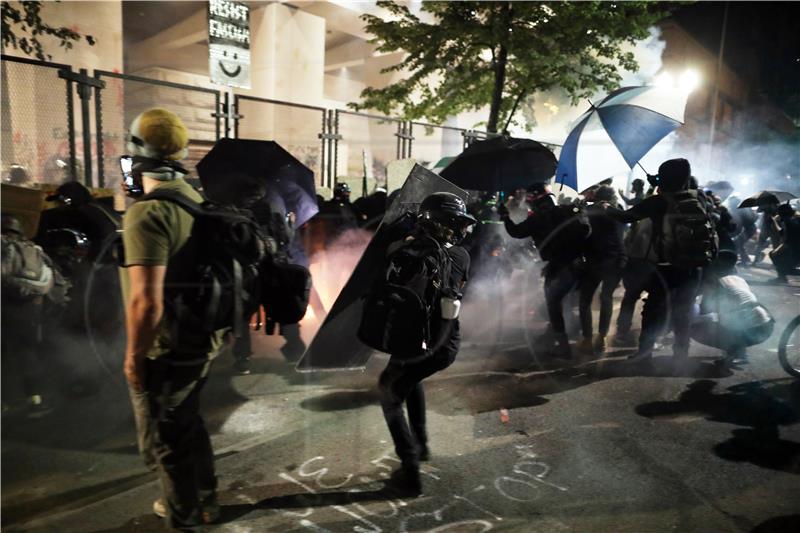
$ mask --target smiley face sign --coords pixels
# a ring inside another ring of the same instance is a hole
[[[249,7],[246,3],[229,0],[210,0],[208,13],[209,33],[209,68],[211,81],[216,84],[246,88],[250,88],[250,46]]]

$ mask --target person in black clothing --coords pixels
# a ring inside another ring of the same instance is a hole
[[[268,251],[273,261],[284,262],[292,262],[289,251],[295,235],[294,225],[295,213],[287,211],[286,205],[283,199],[274,188],[266,188],[258,192],[261,196],[254,200],[249,201],[246,205],[268,239]],[[244,335],[236,338],[232,348],[232,353],[234,357],[234,368],[239,374],[246,375],[251,373],[250,360],[253,354],[251,338],[249,331]],[[280,325],[280,333],[287,339],[287,344],[281,348],[281,352],[288,361],[298,357],[296,352],[305,352],[305,346],[299,335],[299,325]],[[249,325],[251,317],[247,316],[246,321]]]
[[[764,258],[764,251],[767,247],[769,241],[773,250],[777,248],[780,244],[780,228],[774,219],[777,214],[777,205],[773,204],[769,204],[758,207],[757,212],[762,214],[758,225],[759,233],[753,263],[760,263]]]
[[[377,187],[374,192],[364,198],[359,198],[352,204],[359,217],[361,227],[370,231],[376,231],[381,222],[385,212],[387,204],[387,193],[385,188],[381,187]]]
[[[777,276],[772,282],[787,283],[787,275],[794,274],[797,267],[800,266],[800,216],[789,203],[785,203],[778,206],[776,220],[780,227],[780,233],[782,240],[781,244],[774,250],[770,252],[770,259],[772,260],[777,272]]]
[[[668,263],[662,256],[662,232],[663,220],[668,208],[667,196],[682,191],[687,190],[691,171],[689,162],[684,158],[667,160],[659,168],[657,177],[659,190],[657,194],[647,198],[637,205],[622,213],[608,212],[622,222],[633,222],[649,218],[653,225],[653,247],[655,254],[656,269],[646,284],[647,297],[642,314],[642,330],[639,340],[639,350],[630,358],[636,360],[650,359],[659,335],[663,334],[670,317],[675,336],[673,355],[677,358],[688,358],[690,311],[698,290],[701,277],[700,268]]]
[[[510,219],[508,210],[503,204],[497,209],[502,219],[507,233],[514,238],[533,238],[543,259],[548,262],[543,270],[545,299],[552,333],[552,345],[548,353],[554,356],[564,358],[571,358],[571,352],[566,331],[562,302],[577,285],[580,267],[583,260],[583,240],[577,242],[572,231],[560,232],[567,227],[562,225],[564,211],[571,209],[567,206],[557,206],[553,195],[546,184],[535,184],[530,189],[529,201],[531,205],[531,213],[527,219],[517,224]],[[573,207],[575,215],[578,211],[577,207]]]
[[[751,260],[746,250],[746,245],[756,232],[756,223],[758,218],[755,212],[749,208],[738,208],[741,201],[740,197],[732,194],[725,202],[727,208],[733,222],[736,226],[735,232],[733,236],[734,246],[743,265],[751,264]]]
[[[622,189],[619,190],[620,198],[624,201],[627,206],[634,206],[641,202],[645,198],[644,192],[644,188],[645,182],[641,179],[637,178],[632,181],[631,186],[632,197],[626,197]]]
[[[60,185],[46,200],[57,203],[55,207],[42,211],[35,240],[50,256],[72,285],[73,294],[81,296],[70,299],[58,319],[50,322],[51,327],[66,329],[62,334],[78,341],[91,338],[93,343],[104,344],[100,351],[111,353],[122,348],[125,317],[120,291],[117,253],[122,220],[121,215],[102,199],[94,198],[90,190],[77,181],[69,181]],[[88,376],[80,377],[87,369],[74,366],[69,371],[75,373],[75,377],[85,382],[91,380]],[[86,344],[74,349],[87,349]]]
[[[613,188],[602,184],[594,193],[594,203],[586,209],[592,229],[586,248],[586,264],[579,283],[580,298],[579,309],[583,339],[577,348],[583,353],[604,352],[606,345],[605,339],[609,331],[613,307],[613,294],[620,281],[626,260],[623,239],[625,225],[606,215],[607,210],[616,208],[617,203]],[[591,306],[594,294],[602,282],[601,303],[599,320],[598,335],[592,340],[592,315]]]
[[[113,238],[121,226],[121,216],[109,206],[94,198],[89,190],[79,182],[71,181],[59,186],[54,193],[45,199],[58,202],[58,207],[47,209],[42,212],[35,241],[47,249],[50,233],[66,228],[78,231],[84,234],[88,237],[90,249],[88,259],[92,261],[113,262],[109,252],[108,239]]]
[[[735,250],[736,246],[734,238],[737,232],[737,226],[730,212],[722,202],[720,197],[712,193],[710,196],[713,206],[713,218],[719,240],[719,249]]]
[[[420,494],[422,489],[418,463],[429,459],[424,390],[421,382],[433,374],[448,367],[454,362],[460,343],[458,313],[454,311],[458,304],[448,298],[443,298],[432,314],[432,338],[436,340],[429,351],[429,355],[421,360],[404,361],[402,357],[392,357],[379,379],[379,387],[382,410],[402,466],[396,477],[399,488],[412,494]],[[467,213],[465,203],[458,197],[450,193],[439,192],[428,196],[420,205],[415,231],[436,239],[445,249],[451,260],[450,287],[460,292],[467,282],[470,263],[469,254],[458,244],[463,240],[469,226],[475,223],[475,219]],[[389,246],[389,254],[398,249],[407,241],[415,238],[416,232],[408,237]],[[408,412],[408,422],[402,410],[405,402]]]
[[[347,183],[339,182],[334,186],[333,198],[320,204],[320,209],[317,217],[324,222],[326,230],[326,244],[330,244],[334,239],[349,229],[354,229],[358,227],[361,219],[350,200],[351,189]]]

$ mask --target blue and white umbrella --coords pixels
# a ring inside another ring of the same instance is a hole
[[[556,183],[560,182],[578,191],[582,191],[603,180],[631,169],[662,139],[683,124],[685,107],[689,92],[665,87],[638,86],[621,88],[613,92],[579,118],[563,145],[556,171]]]

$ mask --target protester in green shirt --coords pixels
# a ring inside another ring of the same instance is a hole
[[[172,280],[180,276],[181,263],[175,257],[192,257],[190,236],[193,223],[192,216],[174,203],[156,199],[145,200],[132,204],[122,221],[125,264],[122,280],[126,309],[127,340],[124,369],[130,390],[137,427],[139,447],[147,465],[158,472],[163,496],[154,502],[153,511],[166,519],[169,527],[189,531],[218,519],[219,509],[216,499],[216,482],[210,438],[199,413],[199,395],[207,379],[211,360],[222,344],[222,331],[211,335],[190,331],[184,331],[165,314],[164,287],[168,269]],[[133,156],[133,176],[136,187],[126,187],[130,195],[152,192],[157,189],[172,189],[198,202],[202,197],[183,180],[187,172],[177,163],[187,155],[188,133],[180,118],[167,110],[155,108],[144,112],[132,122],[128,147]]]

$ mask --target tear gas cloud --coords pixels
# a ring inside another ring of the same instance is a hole
[[[313,283],[313,290],[318,297],[318,301],[313,294],[305,317],[301,322],[301,332],[304,339],[308,343],[313,337],[358,263],[372,236],[370,232],[360,229],[352,229],[345,231],[326,246],[319,249],[311,254],[309,261],[309,269],[312,275]]]

